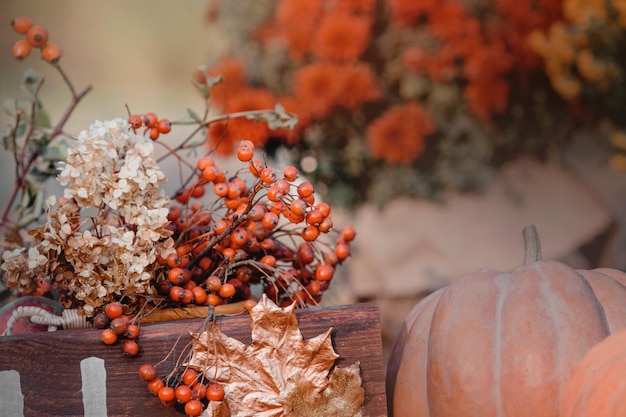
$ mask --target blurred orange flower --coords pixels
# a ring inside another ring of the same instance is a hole
[[[377,0],[334,0],[331,2],[333,8],[339,10],[352,13],[362,13],[366,14],[374,12],[377,4]]]
[[[208,130],[208,143],[211,148],[215,147],[217,153],[221,155],[229,155],[234,152],[240,140],[245,138],[252,141],[255,145],[260,147],[264,146],[268,139],[270,131],[266,123],[262,121],[258,121],[242,118],[237,118],[220,122],[212,123]],[[275,100],[269,89],[261,88],[256,89],[246,88],[228,97],[223,110],[227,113],[234,113],[251,110],[261,110],[273,108],[275,104]]]
[[[296,99],[302,102],[303,106],[308,109],[309,114],[315,118],[323,118],[329,116],[333,108],[338,104],[342,88],[340,77],[337,75],[340,67],[335,64],[324,62],[316,62],[302,67],[295,71],[293,88]]]
[[[370,23],[369,19],[357,16],[344,12],[334,12],[325,15],[321,20],[318,28],[313,37],[312,51],[317,58],[339,61],[355,60],[363,53],[370,43]]]
[[[371,122],[367,129],[367,142],[371,153],[374,158],[381,159],[391,164],[401,164],[406,165],[412,163],[421,155],[425,148],[425,137],[435,131],[435,126],[429,114],[417,102],[410,102],[405,104],[396,106],[390,108],[378,118]]]
[[[378,78],[370,66],[365,63],[359,63],[355,64],[342,66],[340,74],[341,78],[342,91],[340,95],[338,104],[351,111],[356,111],[365,103],[378,101],[382,96],[382,93]]]
[[[275,22],[270,25],[275,26],[277,34],[286,42],[292,59],[298,60],[303,58],[310,51],[311,43],[311,35],[314,31],[322,10],[322,2],[318,1],[304,0],[281,0],[277,5],[275,16]]]
[[[242,61],[233,57],[225,57],[208,71],[208,74],[213,77],[221,76],[223,81],[211,88],[211,98],[214,103],[223,106],[228,98],[234,94],[247,87],[247,75]]]

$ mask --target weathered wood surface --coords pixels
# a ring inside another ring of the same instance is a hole
[[[0,337],[0,371],[13,370],[19,372],[21,389],[24,396],[24,416],[84,416],[84,411],[81,387],[80,361],[86,358],[96,357],[104,359],[106,372],[106,396],[107,416],[178,416],[185,415],[176,409],[163,407],[157,398],[148,391],[145,382],[140,379],[137,372],[142,363],[156,363],[162,360],[181,336],[176,348],[178,353],[190,339],[187,333],[200,331],[203,319],[170,322],[143,324],[138,341],[141,347],[140,356],[133,358],[124,357],[120,345],[106,346],[100,342],[100,331],[92,329],[60,331],[19,336]],[[365,417],[387,416],[379,312],[378,307],[373,302],[346,306],[301,310],[297,311],[297,318],[304,338],[308,339],[333,328],[332,340],[336,351],[340,356],[336,364],[341,367],[360,361],[365,399],[363,410]],[[218,317],[218,325],[224,333],[247,344],[251,341],[248,315]],[[159,369],[160,375],[164,375],[171,370],[178,355],[174,354]],[[6,415],[1,411],[3,406],[0,400],[0,416]]]

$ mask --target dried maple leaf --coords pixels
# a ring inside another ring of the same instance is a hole
[[[188,365],[203,373],[209,379],[223,384],[226,392],[225,401],[232,416],[258,416],[269,417],[306,415],[327,416],[360,416],[364,397],[358,363],[349,368],[335,369],[329,380],[329,374],[338,356],[333,349],[331,338],[332,327],[325,333],[304,341],[295,316],[295,304],[281,309],[264,296],[250,312],[252,343],[247,345],[225,335],[212,322],[201,334],[192,334],[193,346]],[[205,415],[215,415],[208,410]]]

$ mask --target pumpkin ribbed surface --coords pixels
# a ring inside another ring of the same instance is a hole
[[[626,327],[626,275],[618,271],[607,269],[576,271],[557,261],[537,261],[520,267],[511,273],[489,270],[482,270],[467,274],[422,300],[408,316],[394,346],[388,363],[387,386],[390,415],[397,417],[462,417],[466,416],[489,417],[557,417],[564,389],[585,353],[593,346],[614,332]]]

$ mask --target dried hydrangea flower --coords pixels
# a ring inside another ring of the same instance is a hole
[[[167,180],[153,156],[153,144],[149,139],[135,133],[124,119],[119,118],[109,121],[97,121],[80,133],[74,146],[69,149],[67,158],[58,177],[59,183],[65,186],[64,195],[57,203],[53,197],[47,201],[46,218],[42,226],[31,231],[34,241],[27,251],[23,248],[4,253],[2,269],[7,272],[8,287],[24,292],[31,292],[36,288],[38,281],[46,277],[53,277],[53,285],[59,290],[61,302],[68,307],[80,307],[90,316],[96,309],[119,295],[155,294],[152,284],[157,256],[171,253],[174,245],[168,225],[169,199],[159,187]]]

